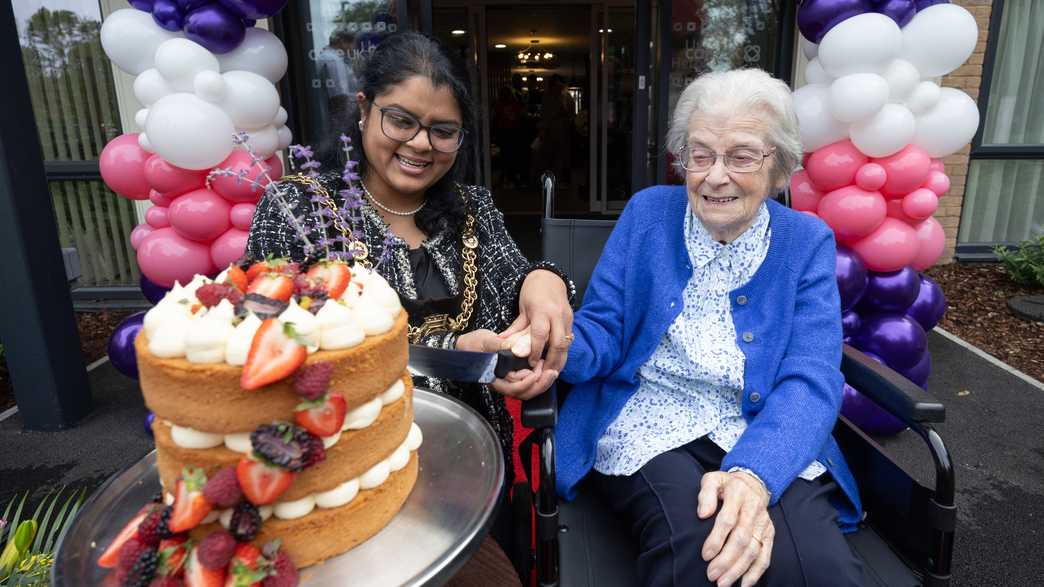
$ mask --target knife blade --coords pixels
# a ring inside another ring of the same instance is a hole
[[[462,382],[492,383],[496,378],[502,378],[512,371],[530,368],[528,357],[519,357],[513,354],[509,348],[495,353],[442,349],[410,344],[408,366],[414,372],[427,376]]]

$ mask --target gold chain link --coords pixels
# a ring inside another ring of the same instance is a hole
[[[323,185],[316,178],[301,174],[281,177],[281,181],[299,182],[311,188],[314,193],[322,199],[321,205],[326,206],[332,213],[332,221],[334,226],[348,242],[348,251],[358,263],[367,268],[372,267],[369,258],[369,247],[355,236],[349,227],[345,226],[343,220],[339,215],[337,205]]]

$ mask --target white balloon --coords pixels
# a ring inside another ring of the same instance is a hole
[[[181,33],[167,31],[158,26],[149,13],[130,8],[113,11],[104,21],[100,31],[100,39],[104,52],[116,65],[119,69],[136,76],[153,66],[156,49],[162,43],[170,39],[181,37]]]
[[[839,78],[830,85],[829,106],[834,118],[840,121],[851,123],[871,117],[876,113],[888,102],[889,94],[889,86],[886,80],[879,75],[871,73],[856,73]]]
[[[142,108],[137,111],[135,115],[135,123],[139,129],[144,129],[146,122],[148,114],[148,108]]]
[[[802,87],[795,91],[793,96],[795,111],[799,121],[799,130],[804,152],[810,152],[847,137],[848,133],[848,126],[834,119],[828,107],[829,93],[829,87],[825,85],[815,84]]]
[[[247,143],[254,154],[263,159],[272,155],[279,147],[279,133],[274,126],[269,125],[263,128],[254,130],[247,131]]]
[[[933,108],[939,100],[940,94],[940,87],[935,83],[931,81],[923,81],[917,85],[905,101],[906,106],[916,115],[922,114]]]
[[[278,82],[287,71],[288,56],[285,48],[279,39],[271,33],[265,30],[252,27],[247,29],[244,39],[236,48],[229,52],[218,56],[222,73],[237,70],[253,72],[266,78],[273,83]]]
[[[280,109],[278,92],[272,82],[257,74],[246,71],[232,71],[223,74],[227,94],[221,104],[222,109],[229,115],[237,129],[246,130],[258,129],[272,125]]]
[[[835,79],[829,75],[823,68],[818,58],[813,58],[808,64],[805,71],[805,78],[809,84],[821,84],[828,85]]]
[[[278,127],[284,125],[288,119],[288,114],[284,107],[279,106],[275,119],[273,120],[273,124]]]
[[[144,134],[155,152],[174,165],[187,169],[207,169],[219,164],[232,151],[234,128],[230,119],[220,108],[190,93],[175,93],[161,99],[150,109]]]
[[[195,76],[193,83],[195,94],[199,97],[211,103],[219,104],[224,101],[227,95],[226,81],[219,72],[209,71],[202,71]]]
[[[979,111],[975,101],[962,91],[945,87],[940,89],[939,99],[935,106],[916,118],[916,132],[912,142],[926,150],[931,157],[943,157],[958,151],[974,137],[979,123]]]
[[[889,101],[896,103],[901,103],[913,90],[920,80],[920,76],[918,71],[910,62],[900,59],[895,59],[889,65],[882,75],[889,85]]]
[[[936,4],[919,11],[902,30],[902,57],[912,63],[919,71],[922,78],[936,77],[951,72],[965,62],[974,50],[977,41],[978,29],[975,19],[969,11],[955,4]]]
[[[868,120],[855,123],[851,126],[850,133],[853,144],[864,154],[871,157],[883,157],[894,154],[910,143],[914,135],[916,124],[914,116],[905,106],[890,103],[884,105],[876,115]]]
[[[885,15],[876,13],[865,13],[844,20],[826,33],[819,46],[818,57],[825,71],[836,78],[853,73],[882,73],[891,61],[897,57],[904,36],[895,21]]]
[[[807,60],[812,60],[817,56],[818,50],[818,45],[805,38],[802,34],[799,33],[799,45]]]
[[[141,132],[138,137],[139,146],[144,150],[151,153],[155,152],[145,133]]]
[[[167,82],[177,92],[193,92],[195,76],[203,71],[219,72],[219,64],[217,59],[211,52],[194,42],[187,39],[173,39],[163,43],[156,49],[155,56],[156,67]]]
[[[135,79],[133,85],[133,90],[136,98],[142,105],[148,107],[152,105],[161,98],[174,92],[156,68],[150,68],[139,74]]]
[[[279,135],[278,148],[279,150],[286,149],[291,144],[293,140],[292,133],[288,127],[284,126],[280,126],[278,129],[278,137]]]

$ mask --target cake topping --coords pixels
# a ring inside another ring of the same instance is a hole
[[[318,400],[303,402],[296,406],[295,421],[310,432],[321,437],[331,436],[340,432],[347,412],[347,406],[342,394],[328,393]]]
[[[325,289],[326,297],[335,299],[341,296],[348,286],[351,280],[351,271],[348,265],[341,261],[333,260],[324,260],[313,265],[306,274],[309,279],[318,281]]]
[[[300,342],[306,346],[308,352],[314,352],[318,350],[320,341],[319,322],[315,315],[301,307],[295,299],[291,299],[286,309],[279,316],[279,320],[284,323],[293,325],[297,336]]]
[[[137,556],[132,565],[127,571],[120,584],[126,587],[148,587],[150,583],[155,575],[159,560],[158,552],[155,547],[144,547]],[[121,552],[121,566],[118,572],[118,578],[123,568],[124,561]]]
[[[251,311],[236,327],[226,342],[225,357],[226,362],[232,365],[245,365],[252,343],[254,336],[262,323],[261,319]]]
[[[240,486],[245,496],[252,504],[263,505],[272,503],[290,487],[294,477],[294,473],[280,467],[267,464],[245,456],[239,463],[236,470]]]
[[[246,273],[238,266],[234,264],[230,264],[228,268],[220,275],[216,281],[233,285],[242,292],[245,292],[249,284],[249,280]]]
[[[253,540],[259,531],[263,520],[258,508],[254,505],[245,501],[238,504],[233,510],[229,523],[229,531],[234,538],[238,541],[245,542]]]
[[[102,555],[98,559],[99,566],[106,568],[114,568],[118,565],[120,551],[125,544],[132,539],[137,540],[137,530],[141,523],[156,505],[150,504],[141,509],[124,527]]]
[[[163,508],[157,508],[152,509],[141,522],[137,529],[137,540],[143,544],[149,546],[157,546],[160,542],[159,527],[161,523]]]
[[[198,545],[198,554],[199,562],[208,569],[224,569],[232,559],[236,546],[236,540],[230,532],[223,530],[217,530],[206,536]]]
[[[263,322],[253,338],[250,350],[241,377],[241,387],[248,390],[256,389],[287,377],[294,373],[307,357],[307,350],[297,339],[294,325],[270,319]]]
[[[309,466],[325,459],[325,452],[321,439],[304,429],[285,422],[280,422],[272,424],[259,426],[250,436],[255,455],[261,458],[268,463],[298,472]]]
[[[299,583],[299,575],[296,567],[291,559],[285,550],[279,550],[275,555],[269,574],[262,583],[262,587],[296,587]]]
[[[200,303],[205,307],[210,308],[218,305],[221,301],[226,300],[234,306],[242,301],[244,295],[242,291],[233,285],[220,283],[209,283],[202,286],[197,290],[196,295]]]
[[[309,364],[305,366],[298,371],[294,381],[294,388],[305,400],[316,400],[323,396],[328,388],[334,365],[332,362],[326,361]]]
[[[203,494],[205,499],[215,508],[229,508],[238,503],[242,498],[242,492],[239,486],[234,466],[229,466],[215,473],[205,484]]]
[[[284,258],[270,258],[263,261],[256,262],[250,266],[246,272],[247,281],[252,281],[261,274],[268,273],[286,274],[291,276],[300,273],[300,264],[291,262]]]
[[[175,500],[169,524],[170,530],[175,533],[187,531],[197,526],[211,512],[211,505],[202,494],[207,478],[202,468],[185,468],[175,487]]]
[[[273,299],[283,301],[288,301],[294,293],[294,282],[292,277],[288,275],[279,273],[264,273],[253,279],[250,283],[247,289],[247,293],[255,293]]]
[[[240,543],[236,545],[233,557],[229,565],[229,581],[236,586],[251,586],[264,580],[268,575],[267,562],[263,559],[260,549],[250,543]]]
[[[245,312],[250,312],[263,320],[276,317],[284,311],[288,306],[287,302],[272,299],[262,295],[254,293],[247,293],[241,306]]]
[[[182,575],[184,571],[184,564],[191,544],[185,534],[163,540],[159,543],[158,550],[159,559],[156,573],[157,577],[178,577]],[[156,579],[149,587],[156,587]]]
[[[232,335],[235,329],[233,322],[235,318],[235,311],[231,302],[227,299],[221,299],[219,303],[192,319],[185,341],[185,352],[187,360],[194,363],[224,363],[226,359],[226,353],[227,341]],[[239,292],[229,286],[218,286],[227,287],[232,291]]]
[[[186,587],[224,587],[226,580],[226,568],[216,569],[209,569],[199,562],[199,554],[200,550],[198,546],[193,548],[186,563],[185,578]]]

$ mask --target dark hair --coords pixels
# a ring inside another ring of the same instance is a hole
[[[452,166],[442,178],[427,190],[427,205],[414,217],[418,227],[430,236],[447,226],[456,233],[463,224],[465,213],[463,204],[455,186],[462,181],[472,163],[470,141],[476,138],[474,104],[468,88],[469,84],[467,71],[461,60],[437,40],[417,32],[404,32],[384,38],[366,62],[362,76],[360,90],[371,105],[375,98],[412,77],[421,76],[427,79],[436,87],[446,87],[450,89],[460,109],[465,139]],[[359,128],[360,110],[353,98],[353,107],[348,111],[346,120],[331,120],[330,132],[322,142],[319,155],[327,169],[342,167],[344,162],[338,138],[342,132],[350,138],[359,162],[358,173],[365,177],[368,165],[362,145],[362,134]]]

